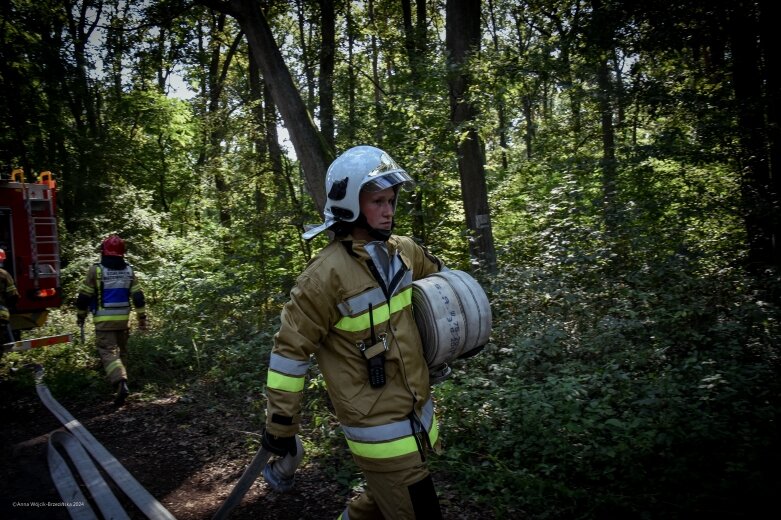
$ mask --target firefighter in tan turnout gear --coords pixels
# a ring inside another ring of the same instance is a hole
[[[139,329],[146,330],[147,326],[144,295],[140,287],[134,270],[125,260],[125,243],[118,235],[111,235],[101,243],[101,261],[90,267],[80,287],[76,302],[77,312],[77,323],[83,327],[88,311],[92,312],[96,338],[96,345],[108,380],[116,389],[115,406],[122,406],[129,394],[128,379],[126,367],[131,305],[135,308]]]
[[[5,249],[0,249],[0,338],[3,338],[3,343],[15,341],[14,335],[11,329],[10,322],[10,309],[15,305],[19,298],[19,294],[13,278],[3,267],[6,257]]]
[[[278,455],[294,455],[299,448],[296,437],[299,427],[302,396],[311,355],[315,358],[327,384],[327,389],[350,449],[367,482],[365,493],[351,502],[339,517],[345,520],[377,518],[396,519],[441,519],[439,502],[426,463],[429,451],[438,448],[438,430],[430,388],[429,373],[411,306],[412,281],[443,269],[442,263],[410,238],[392,234],[398,191],[414,185],[410,176],[385,152],[369,145],[349,149],[333,162],[327,171],[325,222],[303,234],[307,240],[328,229],[335,237],[310,263],[298,279],[281,314],[281,323],[270,359],[267,383],[267,420],[262,442],[266,449]]]

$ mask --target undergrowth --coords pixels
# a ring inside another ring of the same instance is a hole
[[[779,278],[769,275],[760,280],[736,268],[706,264],[681,253],[644,264],[597,250],[562,262],[513,262],[487,283],[493,314],[492,342],[476,357],[453,362],[454,376],[435,387],[444,453],[431,459],[435,473],[464,496],[481,504],[499,518],[522,517],[540,519],[628,517],[633,518],[747,517],[769,505],[779,485],[781,388],[779,353]],[[151,306],[152,331],[131,333],[129,370],[134,386],[146,396],[175,392],[237,406],[259,432],[265,420],[264,385],[276,322],[247,321],[237,309],[203,297],[203,312],[184,321],[181,307]],[[33,381],[27,365],[39,363],[47,369],[47,383],[56,396],[104,396],[109,391],[92,344],[91,326],[83,343],[75,332],[74,311],[66,307],[53,313],[44,334],[74,331],[72,344],[4,356],[0,368],[5,387],[32,391]],[[314,366],[306,388],[303,431],[309,460],[321,462],[346,489],[360,484],[360,474],[350,459],[321,378]]]
[[[536,268],[508,268],[495,280],[492,301],[494,328],[491,344],[477,358],[457,362],[454,378],[436,388],[446,450],[436,465],[462,485],[462,489],[504,517],[520,511],[532,518],[635,518],[748,517],[768,506],[781,481],[778,421],[781,410],[779,367],[779,308],[766,299],[773,290],[731,270],[702,274],[683,258],[672,258],[667,264],[643,271],[601,275],[598,283],[584,283],[582,273]]]

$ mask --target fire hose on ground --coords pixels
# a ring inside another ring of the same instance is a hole
[[[67,432],[57,431],[50,438],[47,456],[50,463],[50,474],[73,519],[98,518],[79,489],[79,485],[57,449],[57,445],[63,446],[90,492],[92,497],[105,518],[129,518],[127,514],[112,493],[95,465],[93,459],[134,504],[150,519],[175,520],[174,516],[143,487],[106,448],[101,445],[87,429],[53,398],[48,388],[43,382],[44,369],[38,365],[35,370],[36,390],[40,399],[49,410],[66,428]]]
[[[175,520],[174,516],[139,483],[105,447],[51,395],[50,389],[43,383],[44,368],[38,364],[34,368],[37,394],[45,406],[65,427],[66,431],[58,430],[49,435],[47,458],[52,479],[73,520],[90,520],[102,517],[123,520],[130,518],[101,474],[101,470],[107,474],[118,488],[149,518],[155,520]],[[261,446],[230,493],[213,516],[213,520],[225,520],[241,501],[261,472],[271,488],[279,492],[289,491],[293,487],[295,471],[303,457],[304,451],[300,438],[296,435],[297,454],[277,459],[268,464],[270,453]],[[88,501],[62,452],[66,454],[101,514],[97,515]]]

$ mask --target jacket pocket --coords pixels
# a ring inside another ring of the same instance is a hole
[[[357,392],[352,396],[346,396],[346,406],[363,416],[369,415],[377,402],[388,388],[394,384],[393,380],[398,370],[398,365],[394,362],[385,361],[386,384],[378,388],[372,388],[369,383],[368,378],[368,369],[367,369],[364,383]]]

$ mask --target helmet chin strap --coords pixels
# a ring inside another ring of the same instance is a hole
[[[362,212],[360,213],[358,217],[354,222],[355,226],[365,229],[371,237],[378,241],[387,242],[390,237],[395,226],[395,219],[392,221],[391,230],[383,230],[371,227]]]

